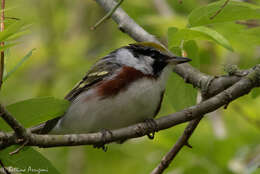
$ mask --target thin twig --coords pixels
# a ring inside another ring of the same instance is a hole
[[[247,26],[249,28],[259,27],[260,25],[259,21],[257,20],[249,20],[245,21],[237,21],[234,23]]]
[[[27,136],[27,134],[26,129],[11,115],[0,103],[0,117],[2,117],[5,121],[15,132],[18,138],[23,139],[25,140]]]
[[[226,0],[224,3],[213,16],[210,17],[211,20],[215,18],[225,7],[229,2],[231,0]]]
[[[156,174],[160,173],[160,174],[164,172],[168,167],[173,160],[181,149],[186,145],[187,147],[192,148],[192,147],[189,143],[189,141],[188,141],[191,136],[200,122],[204,116],[203,113],[202,115],[195,119],[189,122],[189,123],[186,127],[182,135],[178,140],[173,147],[163,158],[157,167],[153,170],[151,174]],[[210,79],[206,85],[206,90],[207,92],[208,88],[213,81],[214,77],[213,79]],[[206,98],[201,96],[202,98],[201,102],[206,100]],[[205,91],[201,93],[203,93],[202,95],[205,94]],[[198,94],[200,95],[202,94]],[[198,98],[197,99],[198,101]]]
[[[2,161],[0,159],[0,166],[2,167],[6,174],[11,174],[5,167]]]
[[[142,42],[146,41],[153,42],[160,44],[161,44],[155,37],[146,31],[131,18],[128,15],[123,9],[119,7],[111,16],[114,21],[118,24],[118,28],[123,32],[127,34],[131,37],[138,42]],[[114,7],[117,3],[113,0],[96,0],[97,3],[102,7],[103,7],[106,12],[109,12],[110,10],[114,8]]]
[[[18,21],[22,19],[15,17],[9,17],[5,16],[5,19],[17,20]]]
[[[178,140],[171,150],[164,156],[159,164],[151,173],[152,174],[162,174],[167,167],[168,169],[168,167],[178,153],[182,148],[182,147],[186,145],[187,146],[191,148],[192,146],[188,143],[188,139],[189,139],[199,123],[203,116],[200,117],[194,120],[190,121],[190,122],[185,129],[182,135]]]
[[[4,69],[4,51],[5,50],[1,51],[0,56],[0,89],[1,89],[3,81]],[[1,15],[0,19],[1,17],[0,26],[0,31],[3,32],[4,30],[5,25],[4,24],[5,17],[4,14],[5,4],[5,0],[2,0],[1,3]],[[4,42],[0,42],[0,46],[2,47],[4,46]]]
[[[94,30],[105,21],[111,17],[116,10],[121,4],[123,1],[124,0],[120,0],[115,6],[114,8],[113,8],[100,20],[92,27],[91,26],[91,30]]]
[[[195,130],[199,123],[203,117],[203,115],[199,117],[189,122],[189,123],[186,127],[182,135],[175,144],[169,152],[163,157],[161,161],[158,165],[150,174],[162,174],[168,167],[178,153],[185,145],[190,148],[192,148],[188,141],[192,134]],[[185,54],[187,54],[183,48],[182,51],[182,56],[186,57],[187,55]],[[181,44],[182,48],[183,46],[183,41]],[[210,86],[208,83],[206,86]],[[212,80],[209,81],[212,82]]]
[[[186,145],[187,147],[191,148],[193,147],[189,144],[188,140],[199,123],[203,116],[199,116],[201,117],[195,119],[195,120],[190,121],[188,125],[186,127],[182,135],[175,144],[169,152],[163,157],[161,161],[158,165],[151,173],[152,174],[162,174],[168,167],[178,153],[182,148],[182,147]],[[187,58],[187,54],[183,48],[183,40],[181,43],[182,56]]]
[[[25,146],[27,144],[28,144],[29,141],[27,139],[25,142],[14,151],[9,153],[9,155],[13,155],[17,153],[22,150]]]

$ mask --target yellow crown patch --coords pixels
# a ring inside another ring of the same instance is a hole
[[[139,42],[131,45],[135,45],[146,46],[150,47],[155,48],[161,51],[162,52],[168,52],[166,48],[163,46],[153,42]]]

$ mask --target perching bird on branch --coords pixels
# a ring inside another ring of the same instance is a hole
[[[63,116],[50,120],[45,123],[40,131],[41,134],[61,134],[84,133],[96,132],[103,130],[110,130],[125,127],[142,121],[150,120],[156,116],[160,109],[165,89],[166,81],[174,66],[181,63],[192,61],[189,58],[179,57],[173,55],[163,47],[155,43],[147,42],[141,42],[122,47],[112,52],[97,62],[84,77],[65,98],[71,102],[70,106]]]

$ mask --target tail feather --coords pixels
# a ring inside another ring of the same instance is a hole
[[[33,127],[29,128],[29,131],[32,133],[39,134],[40,132],[44,127],[46,123],[47,122],[43,123],[42,123]]]
[[[55,126],[59,120],[62,116],[58,117],[57,117],[53,119],[49,120],[46,122],[39,125],[35,126],[31,128],[30,129],[31,132],[37,134],[48,134]]]

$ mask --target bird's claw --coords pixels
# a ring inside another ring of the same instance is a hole
[[[105,144],[106,143],[101,142],[103,143],[98,143],[94,145],[93,146],[93,147],[98,149],[102,148],[103,151],[106,152],[108,148]]]
[[[147,133],[147,137],[152,140],[153,138],[154,140],[155,132],[153,132],[148,134]]]
[[[158,130],[158,125],[157,124],[153,118],[149,118],[151,119],[146,119],[144,122],[146,123],[148,128],[151,130],[153,131],[146,136],[150,139],[154,139],[155,135],[155,132],[158,132],[159,128]]]
[[[102,141],[93,145],[94,148],[99,148],[97,149],[102,148],[103,151],[106,152],[108,148],[106,145],[106,140],[107,142],[106,137],[106,135],[107,133],[111,135],[112,137],[112,132],[110,130],[106,129],[101,129],[100,133],[102,134]]]

